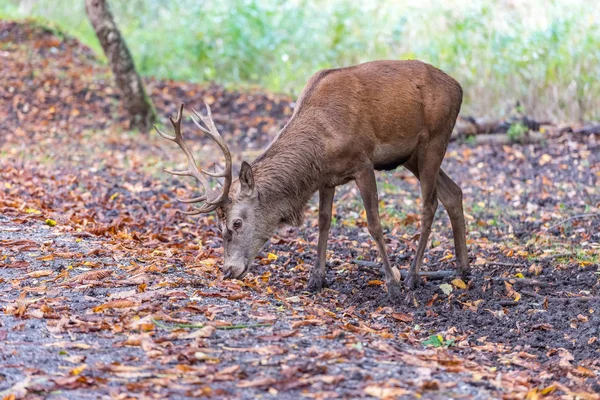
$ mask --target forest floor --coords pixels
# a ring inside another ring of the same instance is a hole
[[[263,250],[245,280],[223,280],[219,266],[222,249],[214,215],[185,217],[175,211],[182,208],[174,198],[192,194],[192,180],[172,178],[161,172],[163,166],[185,161],[174,148],[156,135],[130,132],[107,67],[76,41],[31,25],[0,21],[0,364],[0,396],[4,398],[243,398],[476,398],[565,398],[600,399],[600,137],[546,130],[547,140],[535,145],[481,146],[452,142],[442,168],[463,187],[472,277],[465,282],[457,279],[427,280],[412,294],[412,303],[388,301],[377,266],[376,248],[367,230],[362,204],[353,183],[337,189],[328,253],[327,288],[318,293],[306,292],[306,282],[315,258],[317,212],[314,198],[309,205],[303,227],[280,229]],[[239,162],[259,154],[293,112],[292,99],[255,90],[233,91],[219,87],[148,79],[146,84],[160,116],[174,115],[180,101],[199,109],[204,98],[211,104],[215,120]],[[380,209],[393,264],[407,270],[418,238],[420,199],[419,182],[403,168],[379,175]],[[440,205],[423,270],[452,270],[455,266],[449,219]],[[203,165],[214,161],[212,145],[185,121],[186,136]]]

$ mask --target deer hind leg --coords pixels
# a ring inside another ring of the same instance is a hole
[[[468,254],[466,244],[466,228],[462,200],[462,192],[459,186],[440,168],[436,186],[438,199],[442,202],[450,218],[454,240],[456,256],[459,272],[461,276],[466,277],[469,273],[469,269]],[[405,167],[411,171],[416,177],[420,179],[419,171],[416,163],[406,163]]]
[[[469,266],[466,242],[466,228],[462,200],[462,191],[458,185],[440,168],[437,180],[437,187],[438,197],[444,206],[450,218],[454,238],[455,250],[459,273],[462,277],[466,277],[469,273]]]
[[[378,199],[376,179],[373,168],[369,168],[358,175],[355,179],[358,187],[365,207],[369,231],[373,238],[377,244],[378,250],[383,261],[383,273],[385,277],[388,292],[388,296],[393,299],[399,297],[401,292],[400,283],[400,271],[396,268],[392,268],[387,253],[383,234],[383,230],[381,226],[378,209]]]
[[[332,213],[332,208],[335,191],[335,188],[324,188],[319,190],[319,218],[318,223],[319,227],[319,231],[317,251],[317,265],[314,266],[308,283],[308,289],[311,291],[319,291],[326,285],[326,251],[328,235],[331,223]]]
[[[420,181],[422,196],[421,228],[419,240],[415,256],[411,265],[406,281],[406,285],[409,289],[413,289],[419,284],[419,272],[421,267],[425,249],[427,245],[430,235],[432,222],[438,205],[437,192],[437,179],[441,163],[445,153],[446,147],[443,143],[435,142],[429,142],[428,144],[421,147],[416,155],[416,160],[410,160],[404,165],[414,173]]]

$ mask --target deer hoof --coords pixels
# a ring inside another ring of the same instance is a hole
[[[394,281],[391,281],[387,283],[387,287],[388,297],[390,300],[394,301],[400,298],[402,290],[400,285],[399,283]]]
[[[311,275],[307,286],[309,291],[313,292],[317,292],[319,291],[326,286],[326,281],[325,276],[323,276],[319,274],[313,273]]]
[[[420,281],[419,277],[416,273],[415,275],[409,273],[405,281],[405,286],[410,290],[414,290],[419,285]]]

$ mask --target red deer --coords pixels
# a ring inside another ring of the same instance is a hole
[[[207,116],[193,113],[204,122],[205,126],[192,116],[195,125],[214,139],[224,153],[226,165],[223,171],[215,173],[199,169],[181,134],[182,104],[176,119],[171,121],[175,131],[174,138],[158,131],[161,136],[178,144],[186,155],[189,164],[186,171],[166,171],[173,174],[195,177],[205,188],[205,194],[199,197],[180,201],[203,204],[187,214],[197,214],[217,211],[223,238],[225,277],[242,278],[261,249],[281,224],[301,225],[306,204],[315,192],[319,191],[319,235],[317,249],[317,262],[312,271],[308,284],[310,290],[320,290],[325,284],[327,239],[331,221],[335,187],[355,180],[365,207],[369,231],[376,243],[382,260],[388,295],[394,297],[400,294],[400,272],[390,264],[378,211],[378,197],[375,170],[392,170],[402,164],[420,180],[422,199],[420,238],[405,284],[412,290],[418,283],[418,276],[439,198],[450,217],[459,272],[464,276],[469,272],[466,242],[466,233],[461,190],[440,167],[462,102],[462,89],[458,82],[440,70],[426,63],[412,61],[375,61],[345,68],[323,70],[311,77],[299,98],[292,117],[264,152],[250,164],[244,161],[237,180],[232,180],[231,155],[212,119],[209,106]],[[225,178],[220,194],[210,190],[205,175]]]

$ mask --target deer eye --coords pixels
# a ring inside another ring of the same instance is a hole
[[[236,219],[233,224],[234,229],[236,229],[236,230],[241,228],[242,226],[242,220],[240,219]]]

